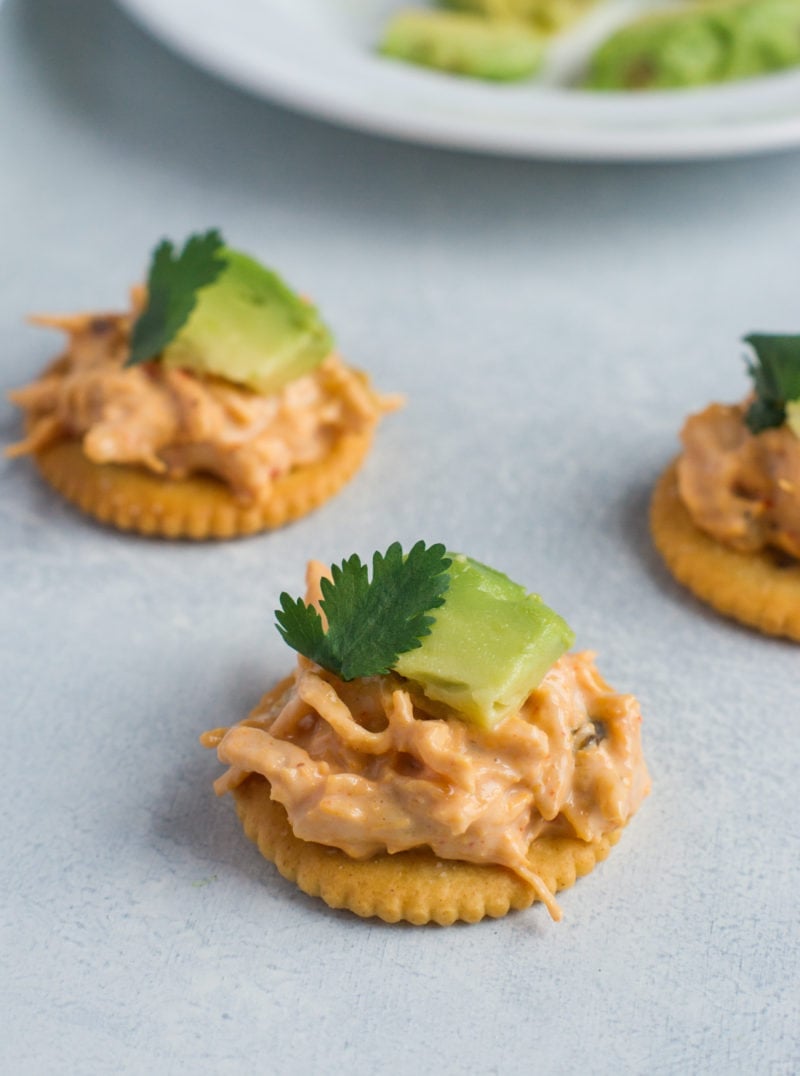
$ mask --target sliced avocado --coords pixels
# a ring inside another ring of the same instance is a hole
[[[598,90],[630,90],[663,89],[696,86],[724,79],[729,50],[728,34],[716,18],[710,16],[706,5],[697,11],[684,9],[649,15],[620,29],[602,44],[592,57],[586,88]]]
[[[434,611],[435,621],[428,636],[422,637],[420,647],[402,654],[394,669],[420,687],[426,697],[455,710],[466,722],[490,729],[510,713],[516,711],[554,663],[571,645],[575,636],[565,621],[540,600],[503,574],[463,555],[448,554],[452,559],[444,605]]]
[[[585,15],[596,4],[598,0],[441,0],[442,6],[495,18],[513,19],[525,23],[537,31],[548,34],[558,32]]]
[[[644,17],[618,31],[599,48],[593,57],[587,86],[594,89],[649,89],[686,87],[762,75],[800,63],[800,0],[707,0],[692,7],[685,6]]]
[[[260,393],[273,393],[291,381],[313,370],[332,350],[332,336],[314,307],[295,294],[278,275],[244,254],[226,247],[222,252],[227,264],[216,280],[198,292],[196,305],[188,320],[162,352],[162,361],[167,366],[188,368],[199,373],[216,375],[247,386]]]
[[[730,34],[731,44],[727,72],[727,78],[744,78],[779,70],[800,63],[800,0],[749,0],[749,2],[732,5],[729,12],[719,14],[719,19],[724,17]]]
[[[544,55],[542,39],[521,23],[505,21],[492,21],[476,16],[445,12],[407,10],[400,12],[390,20],[378,50],[386,56],[453,73],[491,80],[510,81],[528,77],[538,70]]]

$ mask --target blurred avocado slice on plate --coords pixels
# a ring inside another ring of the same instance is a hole
[[[591,60],[586,86],[595,90],[635,90],[688,88],[766,74],[800,63],[800,0],[707,0],[702,3],[686,4],[649,14],[620,28],[596,50]]]
[[[538,71],[544,57],[544,46],[541,37],[521,23],[508,20],[492,20],[476,15],[428,10],[409,9],[396,14],[386,27],[379,49],[384,56],[454,74],[492,81],[513,81],[529,77]]]

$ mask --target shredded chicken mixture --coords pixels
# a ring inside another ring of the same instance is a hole
[[[179,479],[195,472],[209,473],[228,483],[236,497],[245,503],[267,498],[273,481],[294,468],[321,460],[344,433],[370,431],[384,412],[399,406],[397,398],[382,398],[370,389],[365,378],[332,354],[311,374],[298,378],[272,395],[260,394],[220,378],[198,376],[187,370],[165,368],[157,361],[127,369],[131,315],[79,316],[38,319],[38,323],[68,332],[68,349],[36,381],[11,393],[9,398],[27,414],[27,437],[7,451],[11,456],[38,452],[64,438],[81,438],[84,454],[95,463],[136,464],[165,477]]]
[[[713,404],[698,414],[688,418],[681,435],[685,450],[678,463],[678,478],[680,495],[696,526],[720,542],[741,552],[754,553],[770,546],[794,558],[800,558],[800,441],[787,425],[752,434],[743,422],[748,404],[732,405]]]
[[[220,796],[255,772],[269,780],[272,798],[284,805],[295,836],[340,849],[356,859],[426,846],[443,858],[504,865],[524,880],[558,920],[560,912],[551,892],[528,864],[528,849],[539,836],[571,836],[590,841],[626,824],[649,790],[649,778],[640,747],[640,709],[634,697],[615,693],[600,677],[590,652],[563,656],[518,712],[486,732],[455,718],[431,718],[419,707],[408,682],[392,674],[346,683],[302,657],[293,676],[278,685],[244,722],[205,734],[203,740],[230,768],[214,785]]]

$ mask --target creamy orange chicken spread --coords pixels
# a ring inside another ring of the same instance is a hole
[[[747,403],[733,406],[714,404],[686,421],[681,435],[684,451],[678,462],[678,479],[680,495],[696,526],[720,542],[741,552],[757,552],[768,546],[800,559],[800,440],[786,424],[752,435],[744,422]]]
[[[355,859],[426,846],[442,858],[505,866],[522,878],[557,920],[561,915],[552,893],[527,862],[530,845],[540,836],[568,836],[590,841],[626,824],[650,789],[649,776],[641,753],[639,705],[633,696],[616,694],[600,677],[590,652],[562,656],[518,711],[487,732],[456,718],[431,717],[410,682],[392,674],[345,682],[302,656],[293,675],[278,685],[243,723],[204,734],[203,744],[217,747],[219,759],[231,768],[215,782],[220,796],[256,773],[268,779],[272,798],[284,806],[295,837],[338,848]]]
[[[167,478],[180,479],[194,472],[206,472],[226,482],[239,501],[249,502],[267,498],[273,481],[296,467],[320,461],[343,433],[368,431],[382,414],[398,405],[396,399],[377,396],[360,375],[331,353],[312,373],[293,380],[277,393],[263,395],[224,379],[166,367],[157,362],[126,368],[133,315],[81,316],[41,318],[36,322],[68,332],[68,349],[36,381],[9,394],[12,401],[27,414],[27,437],[8,451],[11,456],[38,452],[62,438],[80,438],[85,455],[95,463],[135,464]]]

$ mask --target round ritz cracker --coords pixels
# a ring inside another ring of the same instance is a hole
[[[680,497],[677,478],[677,462],[673,461],[657,483],[651,502],[650,523],[655,544],[674,577],[702,600],[721,613],[770,635],[781,636],[800,642],[800,564],[772,552],[742,553],[725,546],[696,527]]]
[[[223,481],[199,473],[182,479],[165,478],[134,465],[93,463],[84,453],[79,440],[60,440],[34,453],[35,464],[43,477],[67,500],[105,524],[151,536],[194,539],[222,539],[248,535],[287,524],[321,506],[354,476],[369,450],[373,437],[373,429],[340,434],[323,460],[298,467],[273,482],[268,499],[252,504],[242,504]]]
[[[364,918],[375,916],[390,924],[403,920],[418,926],[432,922],[446,927],[459,920],[474,924],[486,916],[500,918],[513,909],[526,909],[537,899],[531,888],[510,870],[502,866],[444,859],[423,848],[357,860],[338,849],[303,840],[294,835],[284,808],[270,798],[270,784],[263,776],[253,774],[232,790],[238,814],[247,837],[256,843],[263,856],[274,863],[283,877],[295,883],[306,894],[320,898],[333,909],[347,909]],[[612,846],[620,839],[621,827],[592,842],[569,837],[540,838],[533,842],[529,854],[529,864],[553,893],[569,887],[607,857]]]

